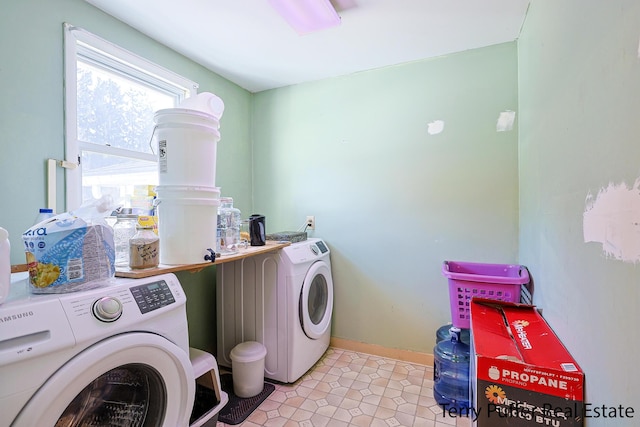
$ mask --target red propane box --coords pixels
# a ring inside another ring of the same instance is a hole
[[[474,298],[471,303],[471,327],[472,339],[470,376],[471,386],[471,400],[473,425],[483,427],[514,426],[537,426],[546,425],[561,427],[583,425],[584,397],[584,373],[534,306],[486,299]]]

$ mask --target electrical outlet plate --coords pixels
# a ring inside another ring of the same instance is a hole
[[[309,229],[315,229],[315,217],[313,216],[307,216],[306,222],[308,230]]]

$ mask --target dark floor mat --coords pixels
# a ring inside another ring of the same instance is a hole
[[[235,395],[233,391],[233,383],[231,374],[221,374],[220,378],[222,389],[229,395],[229,401],[220,412],[218,420],[226,424],[236,425],[244,421],[275,389],[274,385],[265,381],[263,390],[256,396],[248,398],[241,398]]]

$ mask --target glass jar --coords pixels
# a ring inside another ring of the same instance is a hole
[[[218,211],[217,236],[216,249],[221,255],[237,253],[240,242],[241,210],[233,207],[233,198],[229,197],[221,197]]]
[[[159,265],[159,238],[154,232],[152,226],[141,226],[139,225],[136,233],[129,241],[129,267],[132,269],[142,269],[156,267]]]
[[[249,219],[244,219],[241,221],[240,230],[240,247],[243,249],[247,249],[250,244],[250,230]]]
[[[136,229],[138,217],[132,213],[132,208],[122,208],[116,215],[117,220],[113,227],[114,233],[115,255],[115,267],[129,267],[129,241],[136,233]]]

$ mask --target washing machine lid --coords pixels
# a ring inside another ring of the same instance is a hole
[[[333,285],[330,267],[325,261],[319,261],[312,264],[305,276],[301,291],[299,302],[299,313],[301,325],[304,332],[310,339],[318,339],[322,337],[330,327],[333,307]]]
[[[146,427],[177,426],[188,426],[195,393],[195,383],[193,369],[188,355],[180,348],[163,337],[150,333],[137,332],[119,335],[102,341],[86,349],[71,359],[44,383],[20,412],[12,426],[19,427],[70,425],[69,419],[75,417],[75,421],[84,420],[90,426],[91,422],[110,423],[102,417],[122,414],[140,420],[132,426]]]

